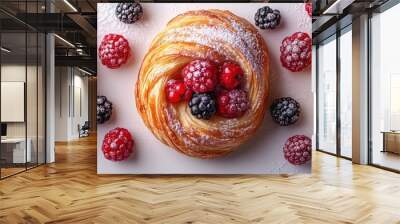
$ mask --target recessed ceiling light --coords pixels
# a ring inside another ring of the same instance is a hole
[[[78,11],[68,0],[64,0],[64,3],[68,5],[73,11],[78,12]]]
[[[53,35],[62,41],[73,48],[76,48],[76,46],[62,37],[57,34],[55,34]]]
[[[78,71],[79,70],[84,73],[90,76],[94,75],[93,74],[85,70],[78,67]]]
[[[0,47],[1,51],[3,51],[7,53],[10,53],[12,51],[4,47],[1,47],[1,49]]]
[[[344,9],[354,2],[356,0],[337,0],[325,10],[324,11],[322,14],[342,14]]]

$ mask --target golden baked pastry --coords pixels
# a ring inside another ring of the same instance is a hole
[[[269,59],[266,45],[263,39],[254,26],[244,19],[239,17],[228,11],[216,10],[199,10],[186,12],[175,17],[167,24],[166,28],[155,37],[142,63],[136,86],[136,106],[145,124],[159,140],[180,152],[190,156],[207,159],[225,155],[232,151],[252,136],[262,122],[266,108],[269,91]],[[181,72],[182,68],[195,59],[206,59],[218,64],[227,61],[235,61],[242,69],[244,73],[244,83],[242,88],[247,91],[250,107],[242,117],[229,119],[219,116],[214,116],[208,120],[197,119],[192,115],[186,101],[176,104],[169,103],[166,99],[165,86],[168,80],[175,77]]]

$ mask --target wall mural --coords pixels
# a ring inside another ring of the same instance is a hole
[[[223,3],[100,3],[98,7],[98,91],[97,106],[98,140],[97,167],[99,174],[257,174],[306,173],[311,171],[311,155],[313,127],[313,97],[311,81],[311,9],[309,4]]]

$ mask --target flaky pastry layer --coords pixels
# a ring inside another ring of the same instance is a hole
[[[175,17],[167,24],[166,28],[155,37],[142,63],[135,91],[136,106],[145,124],[160,141],[186,155],[205,159],[218,157],[228,154],[251,137],[261,124],[265,113],[269,91],[269,59],[266,45],[263,39],[254,26],[244,19],[239,17],[228,11],[216,10],[200,10],[186,12]],[[218,64],[228,60],[234,61],[240,65],[244,72],[244,90],[248,92],[250,108],[242,117],[230,119],[215,115],[209,120],[198,119],[191,115],[187,102],[176,104],[171,104],[167,102],[164,88],[167,81],[178,77],[182,68],[191,61],[198,58],[211,60]]]

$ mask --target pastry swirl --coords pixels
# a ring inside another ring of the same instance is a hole
[[[205,159],[218,157],[228,154],[253,135],[262,122],[266,108],[269,91],[269,60],[266,45],[262,37],[250,23],[228,11],[216,10],[200,10],[186,12],[175,17],[167,24],[166,28],[155,37],[142,63],[136,86],[136,106],[145,124],[160,141],[186,155]],[[207,59],[219,64],[225,61],[235,61],[242,69],[244,73],[244,84],[243,88],[248,94],[250,107],[242,117],[229,119],[218,116],[214,116],[209,120],[196,119],[190,112],[186,102],[175,104],[167,102],[164,87],[167,81],[172,78],[177,77],[184,66],[194,59]]]

